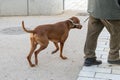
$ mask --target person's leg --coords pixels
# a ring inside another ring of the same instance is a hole
[[[118,0],[118,3],[120,7],[120,0]]]
[[[119,52],[120,46],[120,20],[110,20],[106,23],[108,24],[105,24],[108,31],[109,31],[110,35],[110,49],[108,57],[108,62],[114,64],[120,64]]]
[[[103,30],[104,26],[99,19],[95,19],[94,17],[90,16],[89,19],[88,26],[88,30],[85,44],[84,50],[85,56],[85,60],[84,65],[86,66],[90,66],[94,64],[95,65],[101,64],[101,62],[100,61],[96,61],[96,57],[95,53],[97,42],[98,37],[101,31]]]

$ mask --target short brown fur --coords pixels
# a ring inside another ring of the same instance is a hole
[[[27,57],[27,59],[29,63],[30,66],[33,67],[36,65],[38,65],[38,60],[37,55],[38,55],[40,51],[44,50],[48,45],[49,44],[49,40],[53,42],[56,48],[52,53],[52,54],[56,53],[59,49],[58,43],[60,43],[60,57],[63,59],[67,59],[67,57],[63,56],[63,54],[62,53],[64,44],[68,36],[70,29],[75,28],[81,29],[82,28],[82,24],[81,26],[79,19],[77,17],[73,17],[69,19],[71,20],[76,24],[80,24],[78,25],[74,25],[71,21],[67,20],[60,22],[54,23],[56,24],[51,24],[41,25],[37,26],[34,30],[27,30],[24,25],[24,21],[22,21],[22,26],[24,31],[31,34],[30,37],[31,45],[31,49]],[[34,52],[35,58],[35,63],[34,65],[31,61],[31,57]],[[36,50],[36,48],[39,43],[40,47]]]

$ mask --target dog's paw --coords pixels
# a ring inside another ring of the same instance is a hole
[[[52,54],[57,53],[55,52],[57,51],[53,51],[53,52],[50,53]]]
[[[35,64],[33,64],[29,66],[34,67],[35,67]]]
[[[52,52],[51,54],[57,53],[56,52],[60,49],[57,49],[53,51]]]
[[[60,57],[64,60],[68,59],[66,58],[68,57],[62,56]]]

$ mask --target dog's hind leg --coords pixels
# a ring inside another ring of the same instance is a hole
[[[53,42],[56,48],[53,52],[52,50],[52,54],[56,53],[59,49],[58,43],[57,42]]]
[[[47,46],[48,45],[41,45],[39,49],[35,51],[35,64],[38,65],[38,57],[37,57],[40,51],[44,50]]]
[[[45,50],[43,49],[47,48],[49,42],[47,37],[42,38],[44,37],[39,37],[41,38],[37,41],[40,45],[40,46],[35,52],[35,64],[38,65],[38,58],[37,57],[40,51]]]
[[[33,37],[30,38],[31,44],[31,49],[29,55],[28,54],[27,59],[28,61],[30,66],[33,67],[36,65],[34,64],[32,64],[31,59],[31,57],[33,53],[36,48],[37,44],[34,39]]]

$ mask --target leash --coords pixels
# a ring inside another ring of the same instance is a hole
[[[87,17],[83,22],[86,23],[84,22],[88,21],[89,17]]]

